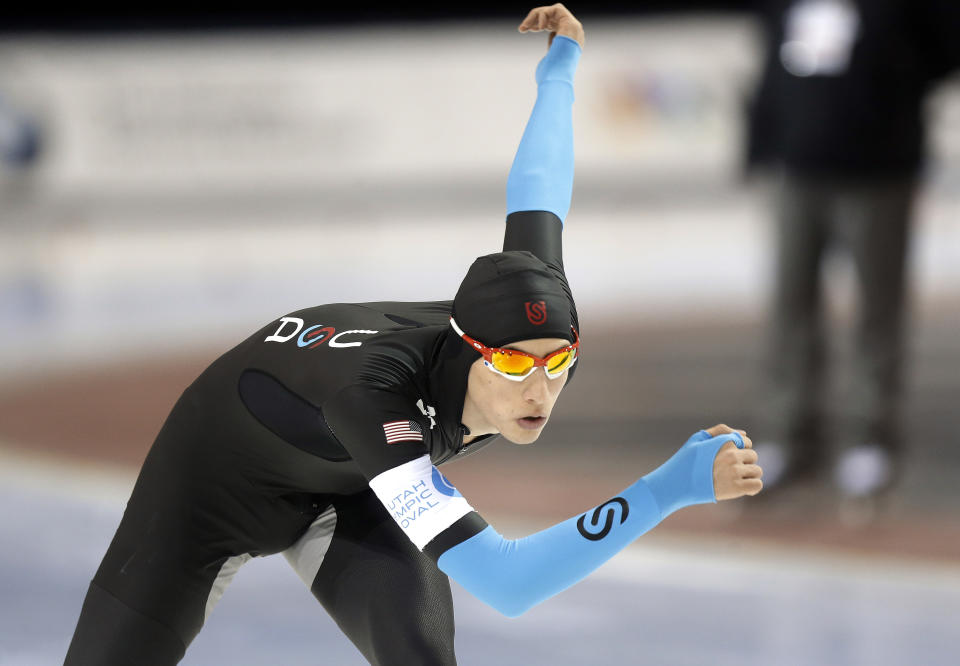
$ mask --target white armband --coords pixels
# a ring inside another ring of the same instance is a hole
[[[474,510],[465,499],[432,464],[428,455],[423,456],[386,471],[370,480],[369,485],[396,522],[416,546],[421,550],[441,532],[465,515]]]

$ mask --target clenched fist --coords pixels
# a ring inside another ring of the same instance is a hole
[[[712,437],[735,432],[740,434],[745,448],[739,449],[733,441],[727,442],[720,448],[714,460],[713,471],[714,491],[717,500],[733,499],[746,495],[755,496],[762,488],[762,470],[758,463],[758,455],[752,448],[752,442],[745,431],[732,429],[722,423],[706,430]]]
[[[584,31],[582,25],[564,5],[557,3],[550,6],[543,6],[532,9],[517,29],[522,33],[531,32],[550,31],[548,46],[552,43],[553,39],[557,34],[569,37],[577,41],[583,48],[584,40]]]

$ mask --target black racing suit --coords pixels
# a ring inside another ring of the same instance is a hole
[[[454,664],[452,603],[448,579],[435,563],[445,551],[485,529],[487,523],[471,510],[420,551],[370,489],[376,475],[427,455],[434,466],[474,452],[496,438],[488,435],[464,445],[465,428],[461,423],[469,367],[480,356],[450,328],[451,301],[323,305],[294,312],[270,323],[212,363],[179,398],[146,458],[120,526],[90,586],[67,658],[66,664],[171,664],[179,661],[238,567],[250,557],[283,552],[320,602],[369,661],[376,664]],[[569,127],[573,69],[580,52],[574,41],[558,37],[549,53],[566,57],[564,74],[551,83],[558,101],[540,105],[566,128],[556,140],[542,126],[539,140],[528,124],[527,154],[545,155],[536,145],[561,143],[570,172],[554,211],[510,207],[510,184],[504,250],[526,250],[541,259],[569,293],[562,262],[561,234],[572,178],[572,131]],[[390,427],[399,427],[407,436],[390,443]],[[538,70],[538,81],[554,74],[548,63]],[[541,167],[526,170],[541,180]],[[571,296],[571,321],[578,321]]]
[[[461,423],[468,369],[478,356],[449,326],[451,301],[323,305],[295,312],[265,326],[211,364],[180,397],[148,454],[119,529],[91,585],[67,663],[174,663],[201,629],[206,613],[243,556],[262,556],[290,549],[331,505],[335,510],[335,533],[310,589],[371,663],[450,663],[453,659],[453,615],[448,581],[431,559],[412,545],[368,488],[368,479],[424,451],[435,465],[470,454],[495,439],[487,435],[464,446],[465,427]],[[561,257],[561,222],[552,212],[525,212],[508,216],[504,248],[531,250],[565,282]],[[382,425],[398,418],[418,423],[424,441],[387,445]],[[369,445],[360,457],[344,448],[331,429],[352,429]],[[461,534],[464,539],[487,525],[474,513]]]

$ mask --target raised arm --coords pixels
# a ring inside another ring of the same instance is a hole
[[[573,15],[561,4],[533,9],[519,27],[520,32],[550,31],[550,48],[536,69],[537,98],[516,154],[507,182],[507,222],[503,250],[529,250],[548,264],[562,269],[562,254],[560,240],[562,225],[570,206],[574,168],[572,119],[573,77],[580,57],[583,40],[583,28]]]

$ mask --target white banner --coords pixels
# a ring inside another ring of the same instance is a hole
[[[457,24],[417,30],[378,27],[296,32],[9,40],[0,51],[0,90],[15,90],[43,108],[47,144],[42,180],[53,193],[94,195],[124,192],[178,195],[199,189],[223,193],[253,187],[260,190],[348,186],[358,182],[440,176],[443,181],[497,173],[504,179],[535,96],[534,69],[546,46],[544,35],[518,35],[513,24],[497,22],[469,28]],[[742,20],[698,20],[593,25],[577,79],[577,167],[607,170],[712,170],[721,174],[737,154],[740,138],[740,85],[753,60],[748,23]]]

